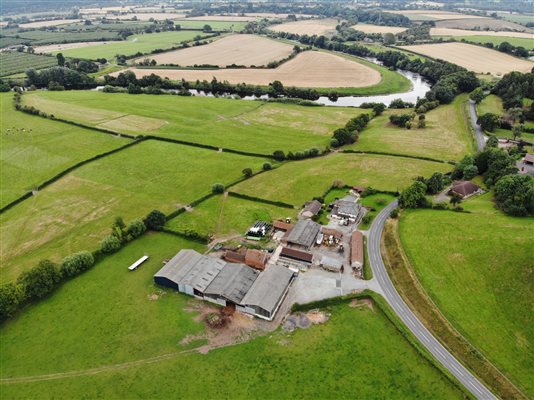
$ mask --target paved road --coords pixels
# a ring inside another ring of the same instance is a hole
[[[448,369],[452,375],[456,377],[477,399],[496,399],[496,397],[439,342],[426,328],[417,318],[402,299],[396,290],[391,281],[386,270],[380,251],[380,245],[382,233],[385,223],[392,209],[398,205],[396,200],[386,207],[375,218],[371,226],[368,237],[368,250],[370,263],[374,278],[376,278],[383,291],[383,295],[396,314],[416,337],[434,357]]]
[[[474,100],[469,100],[469,110],[471,122],[475,132],[477,143],[477,147],[480,152],[484,149],[486,141],[486,137],[481,126],[477,124],[478,116],[477,118],[476,107]]]

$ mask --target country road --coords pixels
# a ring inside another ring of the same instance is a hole
[[[368,236],[368,252],[373,276],[377,279],[379,284],[382,289],[384,297],[397,315],[408,328],[432,355],[462,384],[478,399],[496,399],[496,396],[487,388],[446,349],[428,330],[418,319],[405,303],[398,293],[389,277],[383,261],[380,249],[381,238],[385,223],[391,212],[398,204],[396,200],[382,210],[376,217],[372,223]]]
[[[470,99],[469,102],[469,111],[470,115],[471,123],[475,132],[477,144],[477,151],[481,151],[484,149],[486,141],[486,137],[481,126],[477,124],[478,117],[476,111],[476,105],[474,101]]]

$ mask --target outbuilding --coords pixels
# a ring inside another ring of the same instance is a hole
[[[318,215],[320,212],[322,208],[322,204],[318,201],[317,200],[313,200],[313,201],[306,202],[304,207],[300,213],[301,217],[304,218],[312,218]]]
[[[352,232],[350,245],[351,249],[351,266],[357,269],[362,269],[364,262],[364,245],[363,234],[359,231],[356,230]]]
[[[225,306],[229,303],[234,304],[240,304],[259,274],[260,272],[242,264],[226,264],[224,268],[218,274],[204,291],[204,298],[215,303]]]
[[[288,234],[282,239],[290,246],[294,246],[306,250],[312,247],[320,231],[321,225],[313,221],[309,220],[300,220]]]
[[[324,269],[333,272],[340,272],[342,268],[342,262],[334,258],[329,256],[323,255],[321,261],[320,266]]]

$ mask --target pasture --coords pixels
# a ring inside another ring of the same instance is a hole
[[[0,156],[0,207],[4,206],[70,166],[84,160],[126,144],[128,140],[98,133],[85,129],[45,119],[16,111],[13,106],[11,93],[1,93],[0,98],[0,117],[2,121],[0,135],[1,139]]]
[[[110,45],[116,42],[98,41],[94,41],[92,42],[76,42],[70,43],[52,44],[40,46],[35,47],[34,49],[36,53],[53,53],[64,52],[68,50],[81,48],[85,48],[93,46]]]
[[[77,397],[82,390],[86,397],[122,398],[136,396],[156,399],[176,396],[176,386],[183,398],[278,398],[282,392],[286,398],[330,398],[335,391],[337,399],[352,398],[355,393],[366,398],[414,397],[440,399],[460,399],[465,396],[443,375],[420,355],[374,303],[353,305],[345,303],[327,308],[330,320],[302,331],[286,332],[280,329],[263,335],[257,333],[251,341],[211,350],[207,355],[194,352],[180,354],[179,340],[186,328],[199,330],[198,323],[190,322],[194,315],[183,312],[183,305],[190,297],[168,292],[153,302],[146,298],[156,290],[142,270],[131,273],[122,271],[123,264],[136,256],[138,252],[126,253],[128,248],[113,257],[117,264],[98,265],[95,270],[67,284],[55,296],[40,304],[40,309],[30,309],[24,319],[15,320],[3,335],[10,347],[15,347],[23,356],[16,357],[15,349],[9,349],[9,358],[2,357],[2,377],[28,375],[37,370],[44,374],[73,370],[80,365],[102,366],[113,364],[114,359],[140,360],[149,356],[170,355],[158,361],[105,370],[97,374],[86,374],[64,379],[1,385],[2,392],[9,398]],[[93,314],[100,315],[105,308],[101,327],[85,316]],[[117,352],[116,347],[129,350],[131,345],[131,353]],[[108,273],[105,267],[122,270]],[[359,365],[358,373],[354,373],[355,361]],[[155,263],[144,267],[156,270]],[[164,252],[173,254],[167,245]],[[111,306],[106,301],[112,295]],[[294,385],[301,380],[306,385]],[[101,284],[99,278],[110,283]],[[78,300],[80,290],[84,298]],[[111,277],[120,278],[119,284]]]
[[[55,19],[53,20],[44,20],[26,23],[21,24],[19,25],[21,28],[28,29],[48,27],[64,25],[74,23],[82,22],[82,20],[78,19]]]
[[[481,73],[488,73],[499,76],[512,71],[527,72],[531,70],[534,64],[533,62],[521,59],[493,50],[479,46],[462,43],[441,43],[437,44],[428,44],[404,46],[401,48],[436,59],[441,59],[456,64],[474,72]]]
[[[181,66],[206,65],[205,64],[223,67],[234,64],[242,66],[265,66],[270,62],[279,60],[289,56],[293,50],[293,46],[266,38],[254,35],[231,35],[214,41],[205,45],[176,50],[151,56],[150,58],[160,64],[173,64]]]
[[[396,14],[400,14],[405,16],[410,19],[416,21],[423,21],[430,20],[437,21],[446,20],[469,19],[487,19],[484,17],[448,11],[430,10],[388,10],[388,12]]]
[[[205,25],[209,25],[213,30],[218,31],[233,31],[238,32],[243,30],[247,23],[243,21],[242,22],[236,21],[203,21],[191,20],[191,18],[184,19],[174,20],[175,26],[178,25],[184,29],[194,28],[199,29],[203,28]]]
[[[2,266],[0,273],[3,282],[14,280],[20,272],[33,266],[41,259],[48,258],[58,261],[63,257],[76,251],[96,249],[103,238],[110,233],[109,228],[117,216],[122,216],[125,221],[143,217],[155,208],[167,214],[211,192],[211,188],[214,183],[228,184],[242,177],[242,170],[247,167],[257,172],[262,166],[264,159],[200,149],[195,147],[152,141],[147,141],[93,162],[77,169],[0,216],[2,240],[0,244]]]
[[[459,95],[452,104],[442,105],[426,114],[426,128],[417,128],[417,119],[410,130],[392,125],[389,121],[389,115],[394,114],[410,113],[412,110],[388,110],[382,115],[371,120],[368,126],[361,133],[357,143],[349,147],[357,150],[370,151],[381,151],[391,153],[404,154],[416,156],[429,157],[442,160],[457,160],[472,150],[470,133],[464,114],[464,107],[467,100],[467,95]]]
[[[308,20],[301,20],[292,22],[288,22],[276,25],[270,26],[269,29],[276,32],[286,32],[301,35],[325,35],[334,31],[339,22],[334,19],[312,19]]]
[[[531,50],[534,46],[534,35],[532,34],[521,32],[503,32],[487,31],[481,32],[462,29],[436,28],[432,28],[430,34],[435,37],[452,38],[459,41],[461,40],[474,43],[482,43],[480,44],[490,43],[497,46],[503,42],[507,42],[517,47],[520,46]]]
[[[243,83],[266,86],[275,80],[279,80],[286,86],[290,86],[310,88],[359,88],[372,86],[381,82],[381,74],[377,70],[358,62],[329,53],[316,51],[306,51],[299,54],[294,58],[273,69],[226,69],[214,70],[144,69],[134,68],[130,69],[139,77],[155,73],[160,76],[175,80],[185,79],[187,81],[206,80],[210,82],[214,76],[220,81],[227,81],[233,84]]]
[[[55,57],[44,56],[40,55],[21,52],[14,52],[10,51],[8,52],[0,52],[0,77],[12,75],[23,72],[31,68],[38,70],[58,65]]]
[[[436,28],[466,29],[483,31],[487,30],[498,31],[504,31],[533,32],[531,29],[519,24],[501,19],[483,18],[461,18],[463,19],[441,20],[436,22]]]
[[[448,319],[463,335],[507,376],[530,396],[534,395],[534,383],[531,378],[534,374],[534,314],[532,304],[534,293],[533,271],[534,249],[534,219],[510,217],[495,209],[491,199],[493,194],[489,193],[461,204],[469,213],[457,213],[427,210],[410,211],[403,213],[400,223],[400,235],[402,243],[420,281],[439,308]]]
[[[184,13],[167,12],[163,13],[161,12],[157,13],[130,13],[118,15],[110,14],[105,18],[109,19],[126,20],[133,20],[144,21],[155,20],[157,21],[172,20],[186,17]]]
[[[256,221],[260,220],[270,222],[277,219],[284,219],[287,217],[295,218],[299,210],[274,206],[272,205],[238,198],[231,196],[225,196],[221,195],[212,197],[194,208],[189,212],[184,213],[170,220],[166,225],[167,228],[175,231],[182,232],[190,230],[197,232],[203,235],[210,235],[215,238],[219,238],[236,235],[244,235],[249,227]]]
[[[145,34],[139,34],[130,36],[124,41],[87,47],[69,49],[62,52],[65,57],[92,59],[104,58],[111,59],[119,54],[126,55],[132,55],[138,52],[147,53],[157,49],[167,49],[192,40],[203,35],[200,31],[168,31],[159,33]]]
[[[525,25],[530,22],[534,22],[534,15],[532,14],[525,14],[513,12],[502,11],[498,11],[497,14],[500,17],[506,20],[520,24]]]
[[[204,144],[252,152],[271,154],[276,150],[297,151],[315,147],[324,148],[329,142],[333,131],[361,112],[360,109],[337,107],[307,107],[295,105],[197,97],[112,94],[90,91],[71,91],[62,93],[54,92],[40,92],[23,96],[24,103],[73,121],[126,133],[149,134]]]
[[[282,201],[299,206],[316,196],[322,196],[335,180],[340,180],[346,185],[370,186],[377,189],[388,191],[398,191],[411,184],[413,179],[420,175],[428,177],[435,172],[448,172],[453,168],[447,164],[390,156],[338,153],[327,156],[284,164],[267,174],[263,174],[236,185],[232,190],[239,193],[255,196],[261,193],[261,197],[269,200]]]
[[[376,25],[361,23],[357,23],[359,24],[351,26],[351,28],[368,34],[380,34],[391,33],[395,34],[403,32],[408,28],[403,27],[385,26]]]

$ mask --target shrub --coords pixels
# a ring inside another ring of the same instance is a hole
[[[345,187],[345,185],[343,181],[339,179],[335,179],[332,184],[332,188],[341,188]]]
[[[253,174],[253,172],[251,168],[246,168],[242,170],[243,175],[248,178],[252,176]]]
[[[131,221],[126,230],[128,235],[131,239],[134,239],[140,236],[146,231],[146,227],[142,220],[138,219]]]
[[[93,266],[95,261],[93,256],[91,252],[85,251],[80,252],[64,258],[60,268],[61,275],[64,277],[71,277],[76,275],[88,269]]]
[[[117,251],[121,248],[121,241],[114,235],[110,235],[104,239],[101,243],[101,247],[100,248],[103,254],[109,254],[113,253]]]
[[[285,159],[285,155],[283,151],[279,150],[273,152],[273,158],[278,161],[283,161]]]
[[[17,281],[23,288],[26,299],[30,300],[42,298],[54,290],[55,287],[60,280],[61,276],[56,264],[48,260],[44,260],[39,262],[38,266],[28,271],[23,272],[19,277]]]
[[[395,208],[391,211],[390,216],[392,218],[398,218],[399,212],[399,208],[397,207]]]
[[[389,119],[392,124],[401,127],[406,127],[407,122],[411,121],[413,115],[409,114],[399,114],[397,115],[393,114],[395,115],[390,115]]]
[[[3,321],[13,316],[18,309],[20,304],[24,301],[24,291],[21,285],[16,284],[12,283],[10,283],[0,286],[0,321]]]
[[[144,221],[143,221],[147,229],[152,230],[160,230],[164,225],[166,221],[166,216],[161,211],[157,210],[153,210],[145,217]]]
[[[262,167],[262,168],[264,171],[268,171],[272,169],[272,164],[268,162],[265,162]]]
[[[225,187],[224,185],[220,183],[217,183],[212,186],[212,192],[215,194],[220,194],[224,193],[225,189]]]

